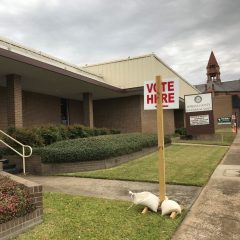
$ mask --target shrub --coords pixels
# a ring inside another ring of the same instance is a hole
[[[94,131],[94,136],[105,135],[106,135],[110,134],[110,130],[105,128],[95,128]]]
[[[171,136],[165,136],[164,139],[164,143],[167,144],[171,144],[172,140],[171,141]]]
[[[186,136],[187,134],[186,128],[177,128],[175,131],[175,133],[180,135],[181,136]]]
[[[0,224],[9,221],[14,218],[26,215],[28,213],[32,212],[35,208],[34,204],[33,203],[33,199],[25,186],[15,182],[7,177],[1,176],[0,177]]]
[[[36,131],[39,136],[39,137],[43,139],[43,144],[45,145],[49,145],[55,142],[60,141],[66,139],[66,135],[63,130],[63,127],[60,125],[45,125],[47,126],[42,126],[38,128],[33,129],[33,131]]]
[[[84,131],[87,135],[87,137],[94,136],[95,136],[95,133],[94,128],[86,127],[87,126],[82,126],[82,127]]]
[[[120,130],[114,129],[110,129],[110,134],[120,134],[122,132]]]
[[[93,136],[112,134],[120,133],[120,131],[112,129],[100,128],[91,128],[80,125],[73,125],[69,126],[61,125],[56,125],[50,124],[52,125],[47,125],[38,127],[30,128],[8,128],[8,134],[25,145],[29,145],[33,147],[40,147],[52,144],[53,143],[64,140],[69,139],[83,138]],[[18,146],[17,144],[7,138],[3,139],[10,145],[15,147]]]
[[[10,136],[17,140],[26,145],[29,145],[35,147],[40,147],[44,145],[44,143],[42,137],[37,133],[36,129],[18,128],[9,128],[7,132]],[[14,141],[8,138],[4,137],[4,141],[8,143],[9,145],[14,146],[20,146],[14,142]]]
[[[71,140],[58,142],[49,146],[40,149],[39,153],[41,156],[43,162],[48,163],[55,162],[53,163],[64,162],[85,161],[98,160],[105,159],[131,153],[142,150],[144,148],[150,147],[157,146],[157,134],[149,134],[133,133],[131,134],[124,134],[114,135],[98,136],[94,137]],[[165,142],[168,143],[171,141],[169,138],[165,138]]]
[[[87,137],[90,135],[84,130],[87,128],[83,129],[85,128],[81,125],[71,125],[67,127],[68,134],[68,138],[71,139],[82,138]]]

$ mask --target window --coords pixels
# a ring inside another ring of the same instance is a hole
[[[61,98],[60,102],[61,101],[60,105],[61,103],[61,123],[65,125],[69,125],[69,112],[68,103],[67,99]]]

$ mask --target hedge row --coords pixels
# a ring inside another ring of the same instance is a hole
[[[33,203],[33,199],[28,190],[24,186],[20,184],[15,182],[7,177],[3,176],[0,175],[0,224],[11,220],[12,219],[26,215],[28,213],[32,212],[35,208]]]
[[[87,138],[65,141],[58,142],[51,145],[43,148],[38,151],[44,163],[74,162],[75,161],[83,161],[100,160],[123,155],[139,151],[145,148],[150,147],[157,146],[157,134],[149,134],[133,133],[131,134],[123,134],[102,136]],[[165,138],[165,143],[171,143],[171,139],[168,137]]]
[[[8,134],[22,143],[26,145],[29,145],[33,147],[42,147],[60,141],[70,139],[83,138],[93,136],[113,134],[118,134],[121,132],[115,129],[97,128],[91,128],[80,125],[73,125],[69,126],[61,125],[47,125],[33,128],[8,128]],[[15,144],[11,140],[4,138],[10,145]]]

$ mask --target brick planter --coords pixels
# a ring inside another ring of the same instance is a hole
[[[40,155],[34,155],[29,158],[26,158],[26,172],[36,175],[51,175],[61,173],[67,173],[83,171],[87,171],[110,168],[132,160],[150,153],[156,151],[156,147],[146,148],[141,151],[113,158],[103,160],[91,161],[81,161],[61,163],[42,163]],[[22,159],[17,156],[4,156],[12,163],[16,164],[18,169],[22,169]]]
[[[32,182],[13,175],[6,173],[2,171],[3,172],[0,172],[1,175],[10,177],[12,180],[25,185],[33,196],[34,200],[34,204],[36,208],[33,212],[21,217],[13,219],[11,221],[4,223],[0,224],[0,239],[3,240],[11,239],[11,238],[15,237],[21,233],[38,224],[42,222],[43,216],[43,212],[42,191],[42,186],[38,184]]]

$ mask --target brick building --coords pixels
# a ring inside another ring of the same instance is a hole
[[[156,131],[156,111],[143,111],[143,82],[147,80],[153,80],[156,75],[178,79],[180,84],[180,110],[164,110],[164,124],[166,135],[174,132],[175,127],[182,127],[184,124],[184,116],[183,103],[184,95],[197,93],[200,92],[185,80],[155,55],[153,54],[89,66],[80,67],[63,61],[48,55],[10,41],[5,39],[0,39],[0,129],[5,130],[10,126],[21,127],[29,127],[51,123],[58,124],[82,124],[92,127],[94,126],[120,129],[124,132],[152,132]]]
[[[219,124],[218,119],[226,117],[230,117],[236,114],[238,119],[238,124],[240,120],[239,116],[240,114],[240,80],[237,80],[222,82],[220,76],[220,68],[218,63],[213,52],[211,52],[209,60],[207,66],[207,83],[194,86],[202,93],[211,92],[213,97],[213,104],[214,120],[215,128],[220,128],[229,127],[229,125]]]

